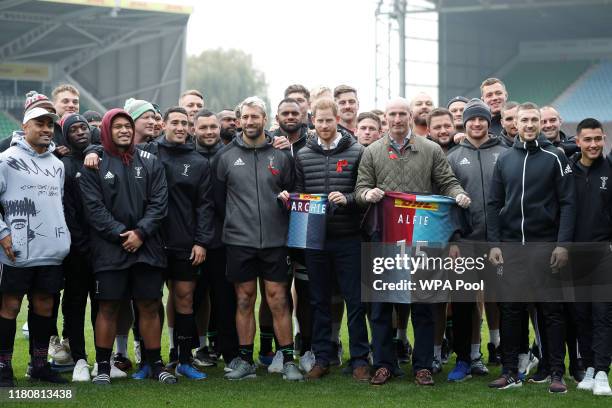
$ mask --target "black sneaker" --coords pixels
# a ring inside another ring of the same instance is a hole
[[[161,361],[153,365],[152,369],[151,378],[160,382],[164,384],[174,384],[178,381],[176,377],[172,374],[165,368]]]
[[[560,393],[562,394],[567,393],[567,386],[563,380],[563,376],[559,373],[556,372],[551,375],[551,383],[549,387],[549,393]]]
[[[203,367],[213,367],[217,365],[217,360],[210,352],[209,348],[205,346],[197,350],[195,354],[193,359],[193,363],[198,367],[202,368]]]
[[[501,363],[500,347],[495,347],[493,343],[489,343],[487,344],[488,356],[488,364],[491,365],[500,365]]]
[[[30,374],[30,380],[48,382],[58,384],[64,384],[70,382],[64,378],[57,372],[52,370],[48,363],[41,367],[33,367]]]
[[[14,387],[16,386],[13,372],[11,365],[2,363],[0,363],[0,387]]]
[[[522,387],[522,382],[516,374],[510,372],[502,374],[499,378],[488,384],[488,388],[502,389],[506,389],[518,387]]]
[[[537,371],[534,375],[529,378],[528,382],[531,383],[538,383],[536,384],[544,383],[548,382],[550,379],[550,375],[549,371],[545,368],[541,367],[541,364],[540,364]]]

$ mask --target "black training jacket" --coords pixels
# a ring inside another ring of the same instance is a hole
[[[214,160],[214,187],[215,205],[224,218],[222,240],[225,244],[262,249],[267,248],[282,247],[286,245],[288,225],[288,211],[278,203],[277,196],[283,190],[292,191],[294,179],[294,162],[289,150],[281,150],[273,148],[271,136],[266,136],[265,144],[255,147],[247,146],[243,141],[244,134],[240,133],[217,154]]]
[[[90,249],[89,226],[79,186],[79,180],[83,166],[84,154],[71,146],[71,153],[60,158],[64,165],[65,172],[64,191],[63,201],[64,207],[65,219],[71,235],[71,251],[76,250],[83,254],[87,254]]]
[[[494,135],[496,136],[500,136],[503,129],[501,122],[501,114],[496,114],[498,115],[492,115],[491,121],[489,127],[489,133]]]
[[[568,136],[561,130],[559,136],[560,140],[553,142],[553,145],[563,150],[563,151],[568,158],[580,151],[580,148],[577,146],[576,141],[574,136]]]
[[[124,165],[121,159],[106,152],[99,164],[99,170],[83,168],[79,183],[85,208],[87,212],[90,229],[93,268],[95,272],[126,269],[137,263],[143,263],[157,267],[166,267],[167,263],[160,232],[163,219],[167,213],[168,191],[163,166],[157,158],[148,152],[136,149],[129,165]],[[136,253],[128,253],[121,246],[122,240],[119,234],[129,230],[138,230],[144,242]]]
[[[577,201],[576,202],[576,221],[574,235],[574,242],[600,242],[612,240],[612,156],[605,157],[601,156],[589,167],[585,167],[579,164],[581,153],[577,153],[570,158],[574,176]]]
[[[211,174],[214,167],[214,161],[218,154],[226,145],[220,140],[214,145],[210,147],[198,144],[196,139],[196,151],[208,160],[211,166]],[[218,210],[217,206],[214,206],[214,234],[211,243],[209,244],[209,248],[219,248],[223,246],[221,238],[223,227],[223,212]],[[214,178],[212,175],[211,180]],[[214,200],[214,193],[213,198]]]
[[[296,154],[296,176],[295,191],[299,193],[326,194],[335,191],[343,193],[347,200],[347,206],[334,206],[333,212],[328,216],[326,234],[328,238],[358,237],[360,233],[360,210],[355,200],[355,187],[359,165],[364,148],[351,135],[343,134],[336,148],[324,151],[318,143],[318,138],[313,138]]]
[[[487,225],[486,211],[489,191],[495,165],[500,156],[508,149],[500,139],[489,135],[490,139],[477,148],[466,138],[449,153],[447,158],[452,169],[463,188],[471,199],[471,204],[467,209],[463,209],[472,233],[462,238],[469,240],[486,241]]]
[[[209,161],[196,152],[194,144],[190,142],[179,144],[169,142],[164,135],[152,142],[144,145],[142,149],[158,157],[164,167],[168,191],[168,202],[167,217],[164,219],[161,232],[165,249],[178,257],[189,257],[194,244],[207,248],[212,244],[214,232],[214,203],[211,189],[212,185]]]
[[[514,145],[501,154],[496,163],[491,184],[487,206],[487,237],[490,242],[571,242],[573,238],[576,208],[575,201],[574,181],[571,166],[563,153],[540,135],[536,141],[524,142],[517,138]]]

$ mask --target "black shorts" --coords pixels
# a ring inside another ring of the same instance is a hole
[[[234,283],[240,283],[252,281],[260,277],[267,281],[276,282],[288,282],[290,277],[290,271],[286,247],[259,249],[250,247],[234,246],[226,245],[227,257],[227,280]]]
[[[187,259],[180,259],[174,256],[169,255],[167,259],[167,267],[164,276],[165,280],[186,281],[193,281],[197,280],[200,270],[199,266],[193,266],[191,260]]]
[[[64,277],[62,265],[32,266],[34,267],[16,267],[0,264],[0,293],[4,293],[18,295],[23,295],[29,292],[40,292],[50,294],[56,294],[60,292],[64,285]]]
[[[102,271],[95,273],[95,297],[99,300],[121,300],[125,299],[142,300],[162,299],[163,279],[164,269],[151,266],[146,264],[138,263],[127,269],[112,271]]]

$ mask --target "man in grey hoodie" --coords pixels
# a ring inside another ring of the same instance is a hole
[[[58,117],[42,108],[34,108],[26,112],[23,121],[24,136],[13,137],[10,148],[0,155],[0,203],[4,216],[0,223],[0,261],[4,265],[0,271],[0,291],[2,298],[0,309],[0,386],[15,386],[11,364],[16,328],[16,319],[25,293],[30,293],[33,308],[30,320],[30,334],[33,341],[31,378],[56,383],[65,383],[64,379],[50,369],[47,359],[48,346],[55,322],[52,316],[53,298],[62,289],[63,277],[61,265],[70,248],[70,234],[65,221],[62,202],[64,179],[64,165],[52,154],[56,147],[52,141],[54,124]]]

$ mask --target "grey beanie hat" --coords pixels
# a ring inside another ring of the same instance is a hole
[[[487,120],[488,124],[491,125],[491,112],[489,106],[485,104],[481,99],[473,98],[468,102],[464,108],[463,115],[463,120],[464,128],[467,121],[476,117],[481,117]]]

